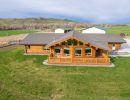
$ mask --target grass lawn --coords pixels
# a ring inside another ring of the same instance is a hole
[[[23,34],[36,32],[38,31],[34,30],[0,30],[0,36],[8,36],[12,35]]]
[[[15,48],[0,50],[0,100],[130,100],[130,57],[128,58],[112,58],[113,61],[116,66],[115,68],[98,68],[78,67],[58,67],[46,66],[42,64],[42,61],[48,57],[44,56],[24,56],[23,53],[23,48],[21,47],[17,47],[19,48]]]
[[[130,36],[130,26],[115,26],[107,29],[107,33],[113,33],[118,34],[122,33],[129,34]]]

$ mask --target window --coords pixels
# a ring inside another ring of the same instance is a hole
[[[66,45],[66,42],[62,42],[62,45]]]
[[[73,42],[70,40],[66,41],[68,42],[68,45],[73,45]]]
[[[80,48],[75,48],[75,56],[81,56],[82,53],[82,49]]]
[[[77,45],[77,41],[75,40],[73,40],[73,45]]]
[[[60,48],[55,48],[55,53],[56,55],[60,54]]]
[[[68,45],[77,45],[77,41],[75,40],[68,40]]]
[[[81,42],[79,42],[79,45],[83,45],[83,43]]]
[[[66,56],[70,56],[70,49],[68,48],[64,48],[64,55]]]
[[[92,54],[92,49],[90,48],[85,48],[85,55],[87,56],[91,56]]]

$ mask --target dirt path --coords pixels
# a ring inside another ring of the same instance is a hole
[[[15,44],[16,42],[16,44],[20,42],[19,41],[23,40],[28,34],[21,34],[19,35],[15,35],[3,37],[0,37],[0,47],[2,47],[10,45],[13,43]]]

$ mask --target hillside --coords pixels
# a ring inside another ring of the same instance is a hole
[[[5,26],[18,25],[22,25],[37,24],[63,24],[72,23],[76,23],[73,21],[65,19],[61,19],[47,18],[29,18],[19,19],[13,18],[15,19],[0,19],[0,26]]]

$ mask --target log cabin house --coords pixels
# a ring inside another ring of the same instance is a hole
[[[22,41],[21,42],[22,45],[25,45],[25,53],[28,54],[34,54],[38,55],[40,54],[44,55],[48,55],[48,63],[51,64],[71,64],[90,65],[109,65],[111,62],[109,57],[108,54],[114,50],[116,50],[120,49],[122,44],[125,43],[125,40],[118,35],[110,34],[83,34],[76,31],[71,31],[65,34],[61,34],[49,33],[51,34],[43,33],[31,34],[29,35]]]

